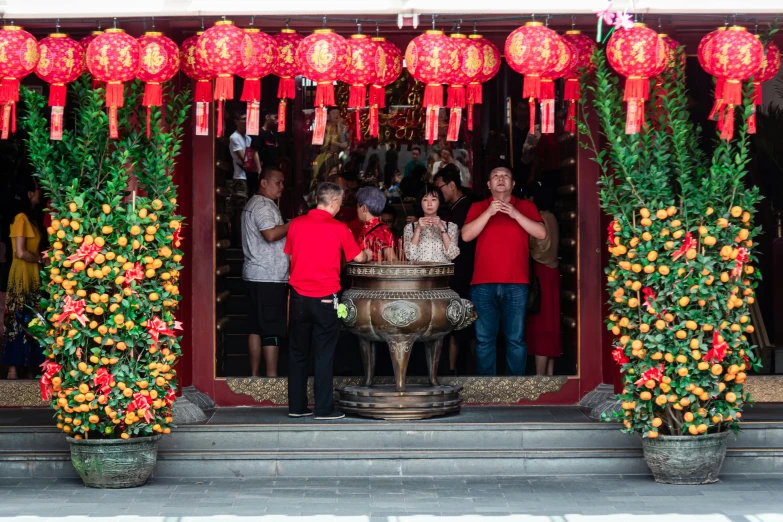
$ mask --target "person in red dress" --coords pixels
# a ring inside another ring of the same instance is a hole
[[[540,310],[538,314],[527,317],[525,333],[526,341],[531,354],[535,356],[536,375],[553,375],[555,358],[562,356],[560,304],[560,273],[558,269],[558,253],[559,233],[557,220],[552,211],[557,198],[556,191],[556,183],[551,178],[530,184],[525,191],[529,200],[533,201],[538,209],[546,229],[546,237],[542,239],[530,238],[530,252],[533,263],[532,271],[539,279],[541,298]]]
[[[393,234],[389,228],[380,218],[386,204],[385,194],[379,189],[374,187],[363,187],[356,193],[357,205],[357,212],[359,220],[363,222],[363,227],[358,238],[359,245],[364,250],[369,250],[372,255],[371,261],[396,261],[395,244]]]

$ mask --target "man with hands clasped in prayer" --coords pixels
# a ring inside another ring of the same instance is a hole
[[[489,199],[474,203],[470,209],[461,235],[464,241],[477,241],[473,278],[471,284],[471,298],[479,317],[475,325],[476,335],[476,367],[478,375],[496,375],[496,341],[498,332],[501,328],[506,339],[506,361],[510,375],[524,375],[527,349],[524,340],[524,324],[529,281],[529,238],[545,239],[546,231],[541,217],[532,202],[511,196],[514,186],[511,170],[502,167],[492,170],[488,184],[491,195]]]

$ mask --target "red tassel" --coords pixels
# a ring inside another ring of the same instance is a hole
[[[151,123],[151,107],[147,105],[146,110],[146,136],[149,140],[151,133],[150,129]]]
[[[369,105],[376,105],[380,108],[386,108],[385,99],[385,87],[378,85],[373,85],[370,87],[369,100]]]
[[[49,99],[48,100],[48,105],[54,107],[64,107],[66,103],[67,94],[67,90],[65,84],[59,83],[53,83],[50,87]]]
[[[215,81],[214,100],[232,100],[234,97],[234,89],[233,76],[229,75],[219,75]]]
[[[278,91],[277,98],[283,98],[294,99],[296,95],[295,90],[295,83],[294,78],[290,77],[281,77],[279,81],[278,87]]]
[[[473,82],[468,85],[467,89],[469,104],[471,100],[473,104],[483,104],[483,91],[482,84],[477,82]]]
[[[541,79],[539,75],[525,75],[523,82],[523,91],[522,98],[540,98],[541,96],[540,85],[541,87]]]
[[[722,119],[723,109],[725,105],[724,101],[720,98],[716,98],[716,99],[710,113],[708,119],[713,120],[717,118],[719,122],[723,120]]]
[[[724,87],[723,98],[724,102],[729,105],[737,106],[742,104],[742,90],[741,83],[736,80],[726,80]]]
[[[162,106],[162,87],[160,83],[156,82],[149,82],[145,85],[145,89],[143,98],[142,105],[148,107],[153,106],[158,107]]]
[[[555,92],[554,81],[550,79],[541,79],[541,92],[540,99],[545,100],[553,100],[555,97]]]
[[[728,103],[721,131],[721,138],[727,141],[731,141],[733,139],[734,129],[734,105]]]
[[[753,84],[754,88],[754,104],[757,105],[762,105],[762,90],[761,83],[759,82],[755,82],[754,80]]]
[[[0,83],[0,103],[19,102],[19,87],[20,83],[18,79],[12,78],[5,78]]]
[[[427,107],[435,106],[440,107],[444,107],[443,100],[443,88],[441,84],[427,84],[425,88],[422,106]]]
[[[565,126],[565,131],[572,134],[576,132],[576,105],[574,101],[571,101],[568,105],[568,109],[566,121]]]
[[[253,136],[258,136],[260,129],[260,103],[257,101],[252,101],[246,104],[246,134]]]
[[[0,139],[5,140],[9,138],[10,131],[11,111],[11,104],[4,104],[2,107],[2,115],[0,115],[0,122],[2,122],[2,130],[0,134]]]
[[[626,78],[624,92],[624,101],[629,101],[639,99],[646,99],[644,85],[647,84],[647,89],[649,92],[649,82],[645,81],[640,77],[631,77]]]
[[[281,98],[279,102],[278,109],[278,132],[282,133],[286,131],[286,105],[287,103],[285,98]]]
[[[715,91],[715,97],[716,99],[720,99],[724,98],[724,96],[725,78],[721,77],[717,78],[716,82]]]
[[[355,108],[360,108],[366,105],[367,90],[365,85],[350,85],[348,107]]]
[[[458,85],[450,85],[447,91],[448,97],[448,101],[447,106],[450,108],[462,108],[466,106],[466,91],[464,86]]]
[[[638,133],[639,127],[639,116],[638,112],[639,106],[636,100],[628,100],[627,103],[626,129],[625,132],[627,134],[634,134]]]
[[[361,141],[362,140],[362,136],[361,117],[360,110],[357,108],[355,111],[355,119],[356,135],[357,141]]]
[[[564,95],[564,99],[569,100],[578,100],[581,98],[580,85],[579,80],[570,78],[565,80]]]
[[[210,103],[212,100],[212,89],[210,80],[198,80],[196,84],[194,96],[194,101],[198,103]]]
[[[217,104],[218,110],[217,126],[216,135],[218,137],[223,137],[223,125],[224,127],[223,117],[224,101],[219,99]]]
[[[58,141],[62,140],[63,130],[63,106],[53,106],[51,111],[50,128],[50,139]]]
[[[425,137],[430,145],[431,144],[438,139],[438,118],[440,107],[436,106],[429,106],[426,110],[426,114]]]
[[[256,78],[251,79],[245,79],[240,99],[241,101],[250,102],[255,102],[261,100],[261,84],[260,79]]]
[[[473,104],[469,103],[467,107],[467,130],[469,131],[473,131]]]
[[[555,129],[554,120],[554,99],[545,99],[541,101],[542,134],[553,134]]]
[[[534,98],[530,97],[529,100],[529,134],[535,134],[535,125],[536,107]]]
[[[201,135],[205,136],[209,134],[209,102],[196,102],[196,135]]]
[[[450,112],[449,124],[447,134],[447,141],[457,141],[459,138],[459,131],[461,123],[461,117],[462,109],[458,107],[453,107]]]
[[[124,107],[124,88],[122,83],[118,82],[108,82],[106,88],[106,107]]]
[[[748,134],[756,134],[757,130],[756,121],[756,114],[755,109],[752,114],[748,117],[746,122],[747,126],[747,130]]]
[[[335,105],[334,90],[332,82],[318,82],[316,89],[316,94],[315,105],[319,107],[326,107]]]
[[[371,137],[377,138],[379,133],[378,110],[378,105],[370,105],[370,112],[369,117],[370,133]]]

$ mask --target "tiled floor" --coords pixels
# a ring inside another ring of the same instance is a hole
[[[452,518],[462,521],[503,517],[503,521],[559,522],[572,521],[654,521],[769,522],[783,520],[783,477],[728,476],[719,484],[704,486],[670,486],[657,484],[647,477],[625,476],[604,476],[466,479],[458,477],[446,479],[305,479],[193,481],[155,480],[140,488],[125,490],[90,490],[74,480],[22,481],[0,480],[0,520],[113,520],[157,521],[212,520],[290,520],[294,517],[320,518],[396,522]]]

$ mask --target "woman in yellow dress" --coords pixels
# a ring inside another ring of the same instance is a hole
[[[8,278],[7,301],[7,312],[5,316],[5,336],[1,362],[8,367],[8,379],[17,379],[24,368],[32,369],[43,361],[42,349],[36,340],[26,333],[25,327],[34,316],[30,307],[37,309],[40,301],[40,266],[43,260],[40,254],[41,230],[33,215],[34,209],[40,204],[41,196],[40,190],[35,180],[28,176],[17,183],[14,199],[14,219],[10,229],[10,237],[12,241],[12,262]],[[34,369],[29,374],[34,377]]]

